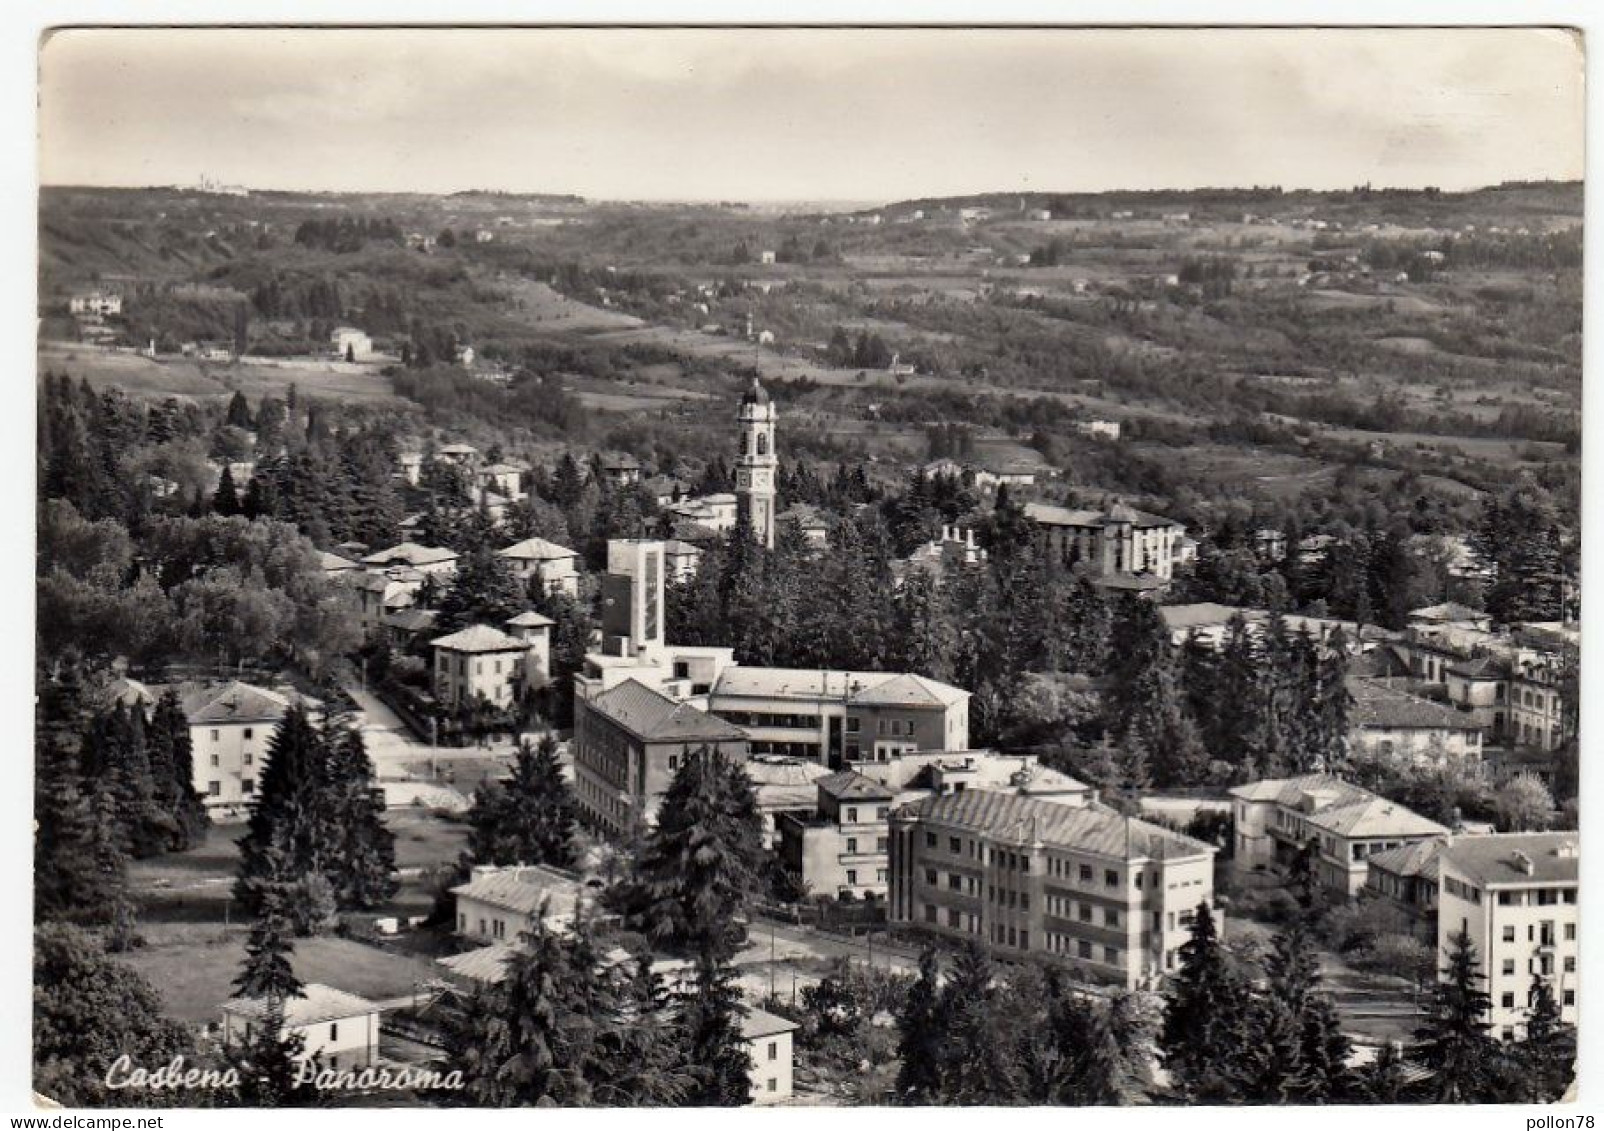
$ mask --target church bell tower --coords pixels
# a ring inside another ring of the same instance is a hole
[[[740,437],[735,472],[735,490],[738,505],[748,516],[754,540],[772,550],[775,543],[775,511],[777,460],[775,448],[776,412],[769,396],[755,377],[750,388],[743,396],[738,415]]]

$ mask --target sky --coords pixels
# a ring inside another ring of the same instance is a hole
[[[594,199],[872,202],[988,191],[1061,191],[1263,185],[1342,189],[1356,184],[1461,189],[1518,179],[1580,179],[1583,167],[1582,45],[1564,32],[1526,29],[1309,29],[1278,30],[434,29],[425,30],[91,29],[56,32],[43,43],[40,62],[40,170],[42,184],[189,185],[204,177],[259,189],[449,192],[467,189],[573,193]]]

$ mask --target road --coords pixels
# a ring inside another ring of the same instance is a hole
[[[844,936],[763,918],[754,918],[749,933],[749,945],[735,956],[736,966],[748,967],[774,963],[784,964],[801,960],[828,960],[846,958],[854,962],[900,973],[917,974],[918,965],[917,956],[900,947],[894,950],[887,949],[881,936],[870,943],[861,938],[854,940]]]

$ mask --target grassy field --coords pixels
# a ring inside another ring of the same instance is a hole
[[[408,403],[394,393],[389,380],[374,366],[354,367],[343,362],[306,361],[219,363],[165,356],[157,359],[81,344],[42,343],[38,352],[38,371],[64,372],[75,378],[84,378],[96,389],[115,387],[135,397],[202,401],[226,399],[238,389],[254,401],[266,394],[283,397],[293,383],[302,396],[322,396],[349,402],[402,405]]]
[[[167,1013],[179,1021],[195,1023],[218,1020],[220,1004],[235,995],[231,984],[242,961],[247,930],[239,925],[226,930],[218,924],[191,932],[189,937],[146,946],[122,957],[161,992]],[[321,982],[375,1001],[411,994],[416,984],[439,976],[439,968],[431,961],[420,956],[396,953],[350,939],[318,937],[296,940],[292,963],[299,978],[306,983]]]
[[[130,868],[130,889],[140,905],[139,932],[145,944],[127,956],[129,964],[146,976],[162,994],[171,1015],[189,1022],[215,1020],[219,1004],[231,995],[249,928],[231,897],[243,824],[215,825],[194,851],[133,863]],[[296,941],[294,967],[304,982],[324,982],[371,999],[410,994],[415,981],[437,976],[429,958],[379,948],[349,939],[318,937]],[[434,896],[422,871],[456,860],[466,843],[467,826],[419,810],[395,809],[386,814],[386,822],[396,837],[396,861],[403,880],[395,897],[371,915],[406,917],[427,914]]]

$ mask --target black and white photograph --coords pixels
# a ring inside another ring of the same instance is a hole
[[[1059,26],[70,26],[37,38],[37,167],[34,343],[34,449],[11,452],[35,544],[31,640],[31,747],[31,896],[11,905],[31,970],[31,1056],[10,1048],[6,1068],[47,1109],[223,1109],[1193,1107],[1513,1105],[1496,1127],[1592,1127],[1579,1071],[1585,33],[1567,27]]]

